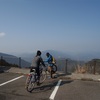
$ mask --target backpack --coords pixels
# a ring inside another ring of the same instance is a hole
[[[52,59],[52,63],[56,64],[56,60],[53,56]]]

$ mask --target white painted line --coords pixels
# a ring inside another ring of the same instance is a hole
[[[60,85],[62,80],[59,80],[56,86],[49,99],[52,100],[54,100],[55,96]]]
[[[100,79],[97,80],[100,81]]]
[[[6,84],[16,80],[25,76],[23,75],[21,76],[20,76],[11,80],[8,81],[1,84],[0,85],[1,86],[5,85]]]

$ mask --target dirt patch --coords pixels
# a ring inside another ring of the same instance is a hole
[[[11,68],[5,72],[17,73],[28,74],[30,69],[24,68],[17,68],[13,67]]]

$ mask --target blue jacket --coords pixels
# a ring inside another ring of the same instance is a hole
[[[52,63],[52,56],[50,54],[49,56],[45,62]]]

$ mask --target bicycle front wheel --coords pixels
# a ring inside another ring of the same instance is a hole
[[[33,81],[35,82],[32,81],[32,76],[28,76],[26,80],[26,89],[28,92],[32,92],[32,91],[34,88],[36,84],[35,83],[37,82]]]

